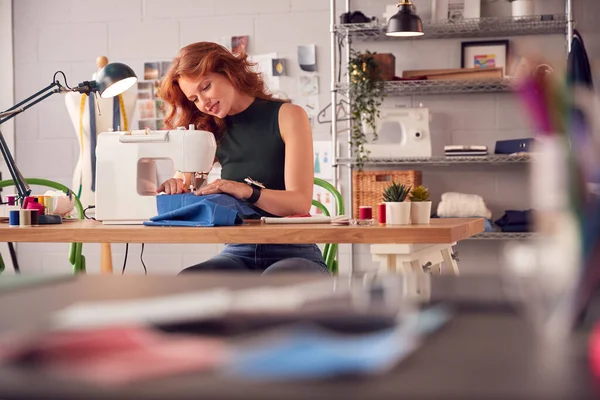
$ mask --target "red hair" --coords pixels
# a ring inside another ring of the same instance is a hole
[[[182,77],[189,79],[197,79],[209,73],[218,73],[224,75],[238,91],[260,99],[275,100],[268,92],[260,73],[252,71],[255,64],[250,62],[246,54],[235,55],[221,45],[210,42],[199,42],[184,46],[173,60],[172,64],[162,82],[160,89],[160,96],[170,107],[164,121],[167,128],[172,129],[179,126],[187,126],[194,123],[195,128],[213,132],[218,139],[225,129],[225,120],[201,112],[194,103],[187,99],[179,86],[178,80]]]

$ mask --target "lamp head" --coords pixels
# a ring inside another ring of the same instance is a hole
[[[133,86],[137,81],[137,77],[132,69],[125,64],[116,62],[105,65],[98,73],[96,80],[98,92],[102,98],[110,98],[118,95],[124,92]]]
[[[402,0],[402,2],[398,3],[399,11],[389,19],[386,35],[396,37],[412,37],[421,36],[424,34],[421,20],[419,16],[413,13],[410,0]]]

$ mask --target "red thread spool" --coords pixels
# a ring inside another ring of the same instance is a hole
[[[360,206],[359,209],[359,219],[363,220],[367,220],[372,219],[372,207],[370,206]]]
[[[384,203],[380,203],[378,206],[378,222],[382,224],[385,224],[386,222],[386,204]]]

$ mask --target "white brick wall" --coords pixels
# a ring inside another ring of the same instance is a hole
[[[290,76],[281,78],[282,89],[293,98],[296,94],[296,78],[300,73],[296,60],[296,45],[313,43],[317,45],[321,108],[329,103],[329,0],[106,0],[101,4],[87,0],[14,0],[15,82],[15,98],[21,100],[48,84],[56,70],[63,70],[72,84],[88,79],[94,71],[96,56],[107,55],[110,60],[128,63],[141,75],[144,60],[170,59],[182,45],[201,40],[218,40],[221,36],[250,34],[249,50],[253,53],[275,52],[287,59]],[[495,140],[528,136],[528,126],[514,97],[509,94],[479,94],[454,96],[425,96],[393,100],[400,103],[429,106],[433,115],[434,152],[439,155],[446,143],[480,143],[493,147]],[[53,179],[69,185],[78,152],[76,133],[69,119],[62,99],[58,95],[16,117],[16,155],[20,168],[26,176]],[[446,189],[483,194],[496,218],[507,208],[526,208],[528,204],[522,166],[479,168],[468,167],[423,169],[425,184],[431,187],[435,199]],[[380,52],[395,52],[398,74],[405,68],[433,68],[460,66],[460,40],[436,40],[370,43],[356,46]],[[217,253],[221,245],[146,245],[144,259],[150,273],[175,273],[185,267],[202,261]],[[20,244],[18,250],[23,271],[68,271],[67,246],[51,244]],[[502,244],[495,242],[472,241],[459,244],[463,273],[497,272]],[[539,49],[548,57],[564,61],[564,39],[560,34],[533,38]],[[390,0],[353,0],[352,8],[380,18]],[[354,247],[354,264],[359,270],[372,267],[367,245]],[[84,248],[89,272],[99,271],[99,246],[85,244]],[[138,244],[130,247],[127,272],[142,273]],[[563,0],[539,0],[538,11],[547,13],[564,11]],[[580,17],[593,31],[595,22],[588,7],[599,6],[596,0],[576,0],[576,5],[583,2],[588,11]],[[482,14],[509,13],[508,3],[496,2],[482,7]],[[115,269],[120,269],[124,253],[124,245],[115,245],[112,250]],[[316,125],[314,132],[315,139],[321,140],[329,138],[329,125]],[[341,246],[340,251],[341,268],[348,268],[349,247]],[[600,51],[600,40],[586,39],[592,57]],[[511,43],[526,45],[532,38],[510,37]],[[428,9],[429,0],[415,0],[420,10]],[[338,0],[338,14],[342,13],[344,1]],[[6,109],[11,104],[0,104],[0,109]]]

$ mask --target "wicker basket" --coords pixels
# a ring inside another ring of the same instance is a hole
[[[353,171],[353,191],[352,195],[353,201],[353,218],[359,218],[359,206],[371,206],[373,209],[373,218],[377,220],[378,216],[378,206],[382,201],[382,194],[384,190],[392,181],[415,187],[422,184],[422,178],[421,171],[409,170],[389,170],[387,171]]]

